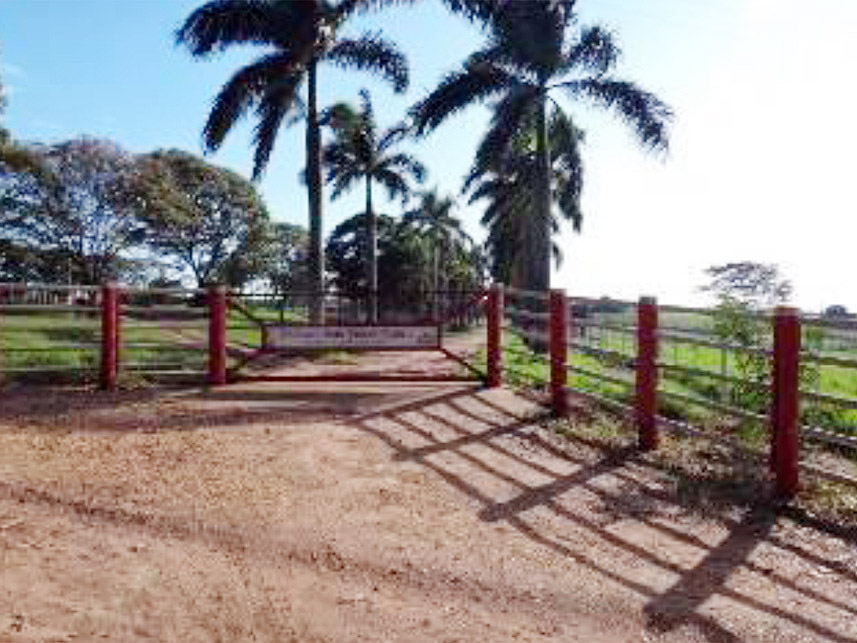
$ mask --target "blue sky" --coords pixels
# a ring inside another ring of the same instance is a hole
[[[572,104],[568,107],[587,131],[583,235],[562,232],[566,261],[553,280],[572,294],[632,298],[651,293],[670,303],[697,303],[703,268],[713,264],[746,259],[777,263],[796,286],[795,302],[811,311],[836,302],[857,310],[857,290],[849,280],[856,229],[851,198],[852,151],[857,148],[857,84],[851,81],[857,53],[857,3],[850,0],[707,0],[701,3],[684,0],[579,0],[582,23],[600,22],[615,30],[625,53],[619,72],[660,95],[676,112],[670,152],[666,159],[641,152],[622,123]],[[237,66],[254,58],[252,47],[197,62],[173,43],[173,32],[199,0],[0,0],[0,74],[11,91],[4,123],[19,139],[49,142],[85,135],[110,138],[134,153],[173,147],[201,153],[200,134],[212,97]],[[436,0],[425,0],[415,8],[397,8],[356,22],[348,31],[382,30],[408,54],[412,71],[411,90],[403,97],[363,74],[324,70],[321,103],[355,99],[361,86],[371,91],[381,125],[390,125],[482,41],[478,29],[447,14]],[[452,119],[414,149],[430,169],[428,185],[457,194],[488,116],[483,108],[474,108]],[[283,132],[260,188],[274,217],[306,225],[306,198],[297,176],[304,162],[301,125]],[[250,122],[236,129],[212,160],[249,176],[252,163]],[[360,209],[359,193],[326,206],[325,232]],[[481,236],[478,207],[459,210],[472,234]],[[383,208],[394,216],[401,211],[397,203]]]

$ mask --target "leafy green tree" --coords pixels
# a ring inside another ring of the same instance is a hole
[[[413,108],[413,116],[419,132],[427,133],[458,111],[472,104],[495,98],[493,119],[480,148],[480,155],[500,159],[514,146],[517,136],[534,126],[536,172],[533,193],[535,200],[532,215],[536,218],[527,253],[527,288],[543,290],[549,288],[550,258],[551,202],[563,198],[561,188],[552,183],[548,137],[548,125],[553,115],[564,111],[552,95],[561,92],[569,98],[612,110],[631,126],[645,148],[667,148],[667,125],[672,113],[656,96],[612,75],[620,53],[610,33],[601,26],[579,26],[574,10],[576,0],[496,3],[491,16],[489,42],[465,61],[461,70],[448,74],[437,88]]]
[[[451,270],[460,267],[454,260],[462,255],[468,256],[473,244],[472,240],[462,227],[460,220],[453,215],[454,201],[448,197],[440,197],[436,189],[423,193],[418,207],[405,213],[402,219],[402,225],[416,230],[424,236],[427,242],[429,258],[428,263],[431,267],[431,290],[433,291],[434,313],[436,319],[439,313],[440,292],[449,288]]]
[[[323,150],[323,161],[327,171],[326,181],[334,186],[331,196],[334,200],[361,181],[365,185],[365,209],[368,225],[367,244],[367,285],[369,289],[369,322],[377,322],[378,264],[377,231],[377,220],[373,206],[372,182],[376,182],[385,188],[390,199],[400,198],[404,205],[411,192],[410,179],[420,183],[424,180],[425,168],[415,157],[395,149],[409,134],[408,128],[402,123],[380,132],[376,123],[369,93],[363,89],[360,93],[361,103],[359,110],[346,103],[339,103],[330,108],[325,119],[332,129],[335,137]]]
[[[391,82],[396,91],[404,91],[409,83],[405,58],[394,45],[373,33],[354,38],[343,37],[339,31],[356,12],[390,3],[394,0],[250,0],[211,0],[192,12],[177,33],[177,41],[188,46],[193,56],[204,56],[234,46],[249,44],[267,46],[269,51],[236,73],[220,90],[204,129],[205,147],[212,151],[219,148],[228,132],[248,111],[253,110],[258,120],[255,130],[254,178],[258,178],[266,167],[280,127],[305,117],[310,246],[309,264],[315,292],[323,292],[322,201],[321,142],[317,97],[319,65],[326,62],[345,68],[370,71]],[[312,313],[316,322],[322,318],[320,297]],[[301,98],[301,86],[306,84],[305,98]]]
[[[282,297],[295,293],[305,295],[310,291],[310,278],[306,261],[309,249],[309,241],[306,229],[300,226],[283,222],[273,222],[268,227],[267,235],[262,252],[262,268],[259,276],[266,281],[272,292]]]
[[[766,413],[770,405],[769,381],[771,373],[770,357],[756,349],[762,348],[769,349],[772,344],[771,322],[767,315],[772,307],[787,304],[792,292],[791,282],[780,274],[778,266],[749,261],[742,261],[713,266],[705,270],[709,281],[700,289],[715,295],[717,302],[714,318],[714,331],[721,341],[739,349],[733,351],[736,368],[741,381],[731,387],[731,402],[760,414]],[[811,389],[818,385],[820,374],[818,365],[802,358],[799,373],[801,387]],[[824,341],[822,328],[807,327],[803,339],[805,349],[820,351]],[[804,419],[817,423],[826,420],[823,413],[817,413],[818,408],[804,409]]]
[[[263,245],[267,234],[268,214],[263,202],[252,184],[233,171],[212,165],[193,155],[179,150],[156,151],[138,160],[138,173],[135,184],[136,207],[145,243],[160,254],[173,260],[177,269],[191,271],[199,287],[214,283],[226,283],[238,288],[258,274],[262,257],[258,254]]]
[[[128,251],[137,243],[132,186],[134,170],[133,158],[109,141],[79,139],[50,146],[11,146],[12,163],[6,156],[0,159],[0,238],[7,244],[27,248],[32,258],[40,256],[51,264],[61,257],[67,262],[66,271],[70,280],[86,284],[96,284],[119,277],[129,260]]]

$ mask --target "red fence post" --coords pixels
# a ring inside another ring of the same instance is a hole
[[[118,337],[119,318],[118,289],[116,284],[111,282],[102,286],[101,309],[101,358],[100,385],[102,390],[114,391],[116,387],[118,366]]]
[[[568,303],[564,291],[559,289],[550,291],[550,380],[551,402],[553,413],[560,418],[568,415],[568,405],[566,389],[567,381],[567,371],[566,366],[568,347]]]
[[[497,283],[492,285],[488,292],[486,305],[487,335],[487,386],[492,387],[498,387],[502,385],[502,349],[501,345],[502,337],[503,297],[503,284]]]
[[[641,297],[638,306],[636,381],[635,414],[639,437],[639,446],[645,450],[653,450],[657,448],[659,440],[656,421],[658,372],[657,367],[658,345],[657,329],[658,325],[658,311],[656,299],[652,297]]]
[[[0,284],[0,387],[2,387],[4,379],[3,369],[2,340],[2,309],[4,302],[4,287]]]
[[[226,292],[224,286],[210,286],[208,292],[209,320],[209,349],[208,372],[208,383],[213,386],[226,384],[226,315],[227,311]]]
[[[771,463],[776,477],[776,489],[779,496],[786,498],[792,498],[798,490],[799,476],[798,470],[799,452],[799,367],[801,344],[800,320],[796,309],[789,307],[777,307],[774,320],[774,350],[772,370],[771,433]]]

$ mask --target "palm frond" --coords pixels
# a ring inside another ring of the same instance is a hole
[[[644,145],[652,149],[666,150],[668,146],[668,127],[673,115],[669,107],[653,94],[639,88],[631,82],[600,78],[590,78],[561,84],[575,97],[586,97],[603,107],[612,109],[632,128],[639,139]]]
[[[254,181],[260,177],[267,165],[279,130],[285,117],[291,110],[296,98],[298,89],[303,77],[297,73],[278,80],[267,88],[260,101],[256,110],[258,118],[258,122],[254,129],[254,140],[255,146],[253,175]]]
[[[399,173],[389,170],[382,170],[375,173],[373,178],[381,184],[386,189],[389,199],[394,199],[398,197],[404,202],[410,194],[410,189],[406,181]]]
[[[498,102],[494,109],[491,123],[477,150],[474,162],[474,168],[497,168],[502,164],[503,160],[509,153],[514,141],[526,132],[526,126],[531,119],[535,109],[539,91],[538,87],[529,85],[519,84],[509,90],[502,100]]]
[[[278,81],[280,77],[289,74],[289,58],[280,53],[275,53],[263,57],[255,62],[239,70],[221,89],[215,99],[207,121],[203,130],[203,139],[205,147],[210,151],[217,150],[231,129],[252,106],[260,101],[270,85]]]
[[[573,2],[557,2],[553,0],[540,0],[542,1],[504,2],[493,14],[491,24],[491,39],[493,47],[505,50],[505,58],[514,61],[515,67],[528,70],[536,79],[546,79],[554,74],[562,62],[562,49],[566,27],[573,18]]]
[[[382,39],[378,34],[364,34],[360,39],[341,39],[325,53],[325,59],[339,66],[347,68],[353,68],[375,72],[390,82],[396,92],[402,92],[407,89],[409,81],[409,74],[406,58],[393,43]]]
[[[565,72],[577,69],[597,75],[605,74],[614,67],[621,54],[621,50],[615,42],[613,35],[610,31],[597,25],[583,28],[577,41],[571,44],[564,56],[561,71]]]
[[[427,172],[426,167],[420,161],[410,154],[404,153],[398,153],[384,158],[377,164],[376,169],[380,171],[393,171],[402,174],[408,174],[414,178],[418,183],[422,183],[425,179]]]
[[[498,66],[485,63],[465,66],[462,71],[448,74],[434,91],[412,108],[411,113],[416,131],[421,135],[434,129],[448,117],[474,103],[483,101],[517,83],[517,79]]]
[[[412,133],[412,129],[407,123],[400,123],[388,129],[383,133],[377,145],[378,152],[383,152],[407,138]]]
[[[273,8],[270,2],[263,0],[213,0],[194,10],[176,32],[176,43],[187,45],[193,56],[202,56],[237,43],[270,44],[276,41],[276,34],[272,18]]]
[[[498,7],[508,0],[442,0],[448,9],[454,13],[463,15],[469,19],[474,20],[486,21],[495,13]]]

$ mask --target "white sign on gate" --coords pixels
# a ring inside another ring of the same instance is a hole
[[[439,326],[307,326],[265,325],[265,347],[272,349],[435,349],[440,348],[441,339]]]

